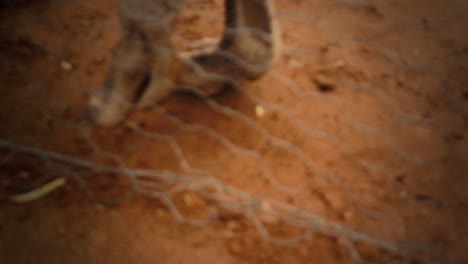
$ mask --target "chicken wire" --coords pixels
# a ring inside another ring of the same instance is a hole
[[[55,177],[66,177],[76,182],[95,203],[112,204],[140,195],[161,200],[178,221],[203,226],[211,223],[228,211],[240,214],[250,221],[262,238],[269,242],[293,246],[305,238],[319,234],[338,239],[356,263],[372,262],[360,251],[360,244],[394,255],[393,261],[431,263],[462,263],[461,250],[449,249],[441,244],[466,245],[463,210],[466,206],[466,165],[468,158],[465,136],[467,129],[466,86],[466,36],[456,35],[458,28],[466,25],[467,16],[461,0],[452,2],[438,14],[425,13],[423,1],[412,17],[406,12],[395,12],[394,6],[403,6],[407,1],[276,1],[275,17],[281,29],[282,49],[279,61],[259,80],[253,82],[231,79],[236,88],[223,96],[209,97],[202,93],[176,94],[169,101],[145,110],[135,109],[123,125],[108,129],[87,126],[81,122],[88,96],[104,81],[112,55],[112,46],[100,46],[100,39],[112,36],[117,41],[120,31],[116,17],[91,25],[88,19],[99,13],[90,2],[70,1],[53,1],[57,5],[72,6],[77,15],[63,25],[70,30],[62,31],[48,25],[48,18],[36,17],[39,30],[50,31],[41,39],[34,30],[20,26],[18,42],[43,60],[57,62],[62,73],[42,72],[45,76],[58,78],[51,83],[39,78],[30,79],[21,87],[2,88],[2,117],[5,127],[0,140],[2,174],[6,175],[28,163],[38,163],[41,179],[37,187]],[[193,1],[186,3],[178,31],[173,35],[181,50],[204,38],[219,34],[222,21],[220,1]],[[120,182],[117,193],[104,198],[96,183],[102,175],[115,175],[114,180]],[[4,58],[2,66],[27,77],[38,65],[26,65]],[[283,225],[302,230],[278,237],[272,234],[272,226]],[[85,49],[95,49],[91,56],[72,63]],[[437,227],[441,228],[439,240],[423,233]],[[171,157],[177,161],[178,167],[164,166],[167,161],[156,158]],[[89,28],[86,35],[78,35],[73,31],[80,27]],[[88,77],[87,66],[99,77]],[[73,44],[66,41],[65,34],[70,34]],[[418,226],[414,221],[419,218],[426,219]],[[403,215],[399,211],[415,213]],[[35,16],[26,12],[22,16]]]

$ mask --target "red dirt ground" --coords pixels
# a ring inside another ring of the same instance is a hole
[[[120,35],[115,9],[117,0],[82,1],[74,0],[0,1],[0,123],[0,139],[110,165],[112,157],[103,157],[99,150],[115,153],[128,168],[168,170],[186,174],[168,141],[175,140],[191,167],[211,172],[222,183],[252,194],[265,196],[314,213],[326,221],[338,223],[409,252],[416,260],[406,259],[379,248],[376,242],[354,244],[360,256],[373,263],[468,263],[468,74],[468,1],[405,0],[371,1],[276,0],[283,50],[279,61],[268,75],[255,82],[241,82],[251,96],[230,91],[214,99],[221,105],[228,106],[243,114],[241,119],[214,111],[200,99],[184,94],[176,94],[163,103],[164,109],[188,123],[202,125],[216,131],[237,146],[261,154],[279,185],[296,190],[295,195],[283,192],[268,180],[255,158],[230,152],[222,142],[211,136],[181,127],[156,110],[135,111],[129,119],[151,132],[167,135],[173,139],[153,140],[124,126],[111,129],[96,128],[91,131],[92,141],[82,138],[76,125],[91,93],[103,83],[109,70],[111,53]],[[120,175],[100,173],[24,154],[10,156],[11,152],[0,143],[0,233],[0,262],[5,263],[353,263],[359,259],[347,247],[340,230],[335,236],[316,233],[287,246],[263,240],[253,222],[247,216],[250,211],[234,212],[201,198],[196,189],[190,192],[185,189],[171,197],[178,208],[190,219],[203,218],[209,209],[222,210],[220,217],[208,225],[196,226],[177,222],[163,201],[138,194],[114,206],[103,206],[86,196],[86,190],[93,189],[99,198],[120,197],[129,186],[128,179]],[[219,36],[222,29],[222,0],[192,0],[194,7],[186,9],[180,16],[175,44],[184,49],[183,39],[190,41]],[[38,185],[55,176],[69,177],[68,185],[41,199],[23,204],[10,203],[7,196]],[[270,216],[257,216],[276,237],[287,237],[300,232],[290,220],[280,221]],[[256,116],[253,97],[282,106],[279,112],[264,105],[265,117]],[[295,147],[282,148],[267,138],[273,136],[289,142]],[[246,117],[267,130],[267,135],[244,122]],[[83,189],[73,179],[77,176],[88,185]],[[303,159],[314,162],[311,167]]]

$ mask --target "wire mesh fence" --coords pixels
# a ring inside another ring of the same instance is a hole
[[[164,101],[143,109],[134,108],[122,124],[109,128],[85,125],[82,118],[89,99],[103,84],[112,66],[113,51],[122,35],[115,1],[101,0],[93,2],[56,0],[52,1],[4,5],[2,12],[2,82],[0,119],[4,125],[0,138],[2,185],[15,190],[4,195],[26,201],[34,199],[62,184],[64,177],[78,185],[96,203],[117,204],[136,195],[157,199],[163,203],[178,221],[203,226],[213,223],[227,213],[235,213],[247,219],[264,240],[284,246],[295,246],[310,238],[322,236],[337,239],[336,247],[345,249],[349,257],[339,263],[462,263],[466,261],[467,231],[465,224],[467,217],[467,91],[467,5],[462,1],[439,3],[435,1],[275,1],[274,19],[280,29],[281,52],[276,61],[261,79],[251,81],[220,74],[210,74],[193,64],[196,73],[211,81],[228,80],[232,88],[211,97],[193,87],[190,93],[174,92]],[[183,2],[174,31],[169,33],[177,51],[189,51],[208,38],[220,38],[224,30],[223,1],[192,0]],[[162,22],[139,12],[130,14],[137,20]],[[133,58],[129,57],[113,67],[132,67]],[[151,43],[156,50],[172,52],[167,46]]]

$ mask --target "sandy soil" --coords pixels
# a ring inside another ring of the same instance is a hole
[[[188,94],[175,94],[161,105],[170,115],[155,110],[135,111],[129,119],[152,134],[145,134],[125,126],[110,129],[94,128],[86,139],[77,126],[90,94],[103,84],[109,69],[112,50],[120,36],[115,0],[80,1],[76,0],[12,1],[0,1],[0,121],[2,125],[0,132],[0,258],[2,263],[322,263],[356,263],[361,258],[372,263],[468,263],[468,88],[468,24],[468,1],[403,0],[373,1],[276,1],[283,47],[279,61],[268,75],[255,82],[238,82],[248,93],[230,91],[215,98],[216,105],[235,109],[234,113],[211,108],[207,102]],[[270,198],[309,213],[310,234],[298,242],[278,245],[262,237],[261,222],[274,238],[287,238],[306,231],[286,215],[292,210],[279,210],[281,218],[263,214],[277,210],[273,202],[262,200],[236,208],[234,200],[223,200],[222,196],[202,196],[211,190],[180,184],[160,184],[159,190],[177,189],[162,200],[139,194],[112,205],[105,206],[98,202],[123,197],[130,187],[129,179],[122,174],[100,172],[25,153],[16,153],[4,145],[5,141],[59,153],[98,164],[115,165],[119,162],[127,168],[167,170],[183,174],[189,180],[201,178],[183,165],[180,152],[190,167],[209,172],[218,182],[216,186],[230,186],[247,194]],[[180,17],[175,42],[180,49],[204,37],[218,37],[222,30],[222,0],[193,0]],[[67,184],[44,198],[24,204],[8,202],[9,195],[34,188],[55,177],[67,177]],[[220,214],[213,222],[199,226],[180,222],[172,209],[177,208],[189,219],[205,219],[211,210]],[[316,216],[324,223],[337,223],[348,229],[319,228]],[[255,155],[259,155],[273,174],[269,177]],[[262,101],[265,114],[259,116],[255,110]],[[199,131],[189,124],[202,125]],[[238,147],[230,149],[227,140]],[[173,117],[185,123],[181,127]]]

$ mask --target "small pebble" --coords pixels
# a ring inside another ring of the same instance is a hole
[[[61,61],[61,63],[60,64],[62,69],[66,71],[71,71],[73,69],[73,65],[70,63],[66,61]]]
[[[320,92],[330,92],[334,91],[335,87],[334,80],[330,77],[326,75],[322,74],[318,74],[315,78],[314,80]]]
[[[272,207],[270,203],[266,201],[264,201],[261,203],[261,207],[263,211],[263,213],[259,215],[259,219],[264,223],[269,224],[276,224],[280,221],[278,220],[280,219],[269,213],[273,211]]]
[[[289,67],[294,68],[299,68],[303,67],[304,63],[300,61],[292,59],[287,62]]]
[[[265,111],[263,107],[259,105],[258,105],[256,106],[255,107],[255,113],[257,117],[263,117],[265,115]]]
[[[192,206],[194,203],[194,199],[193,195],[192,195],[188,193],[183,196],[183,200],[185,204],[185,205],[190,206]]]
[[[183,195],[182,199],[185,205],[190,207],[197,206],[206,206],[205,200],[199,196],[195,194],[191,193],[187,193]]]

